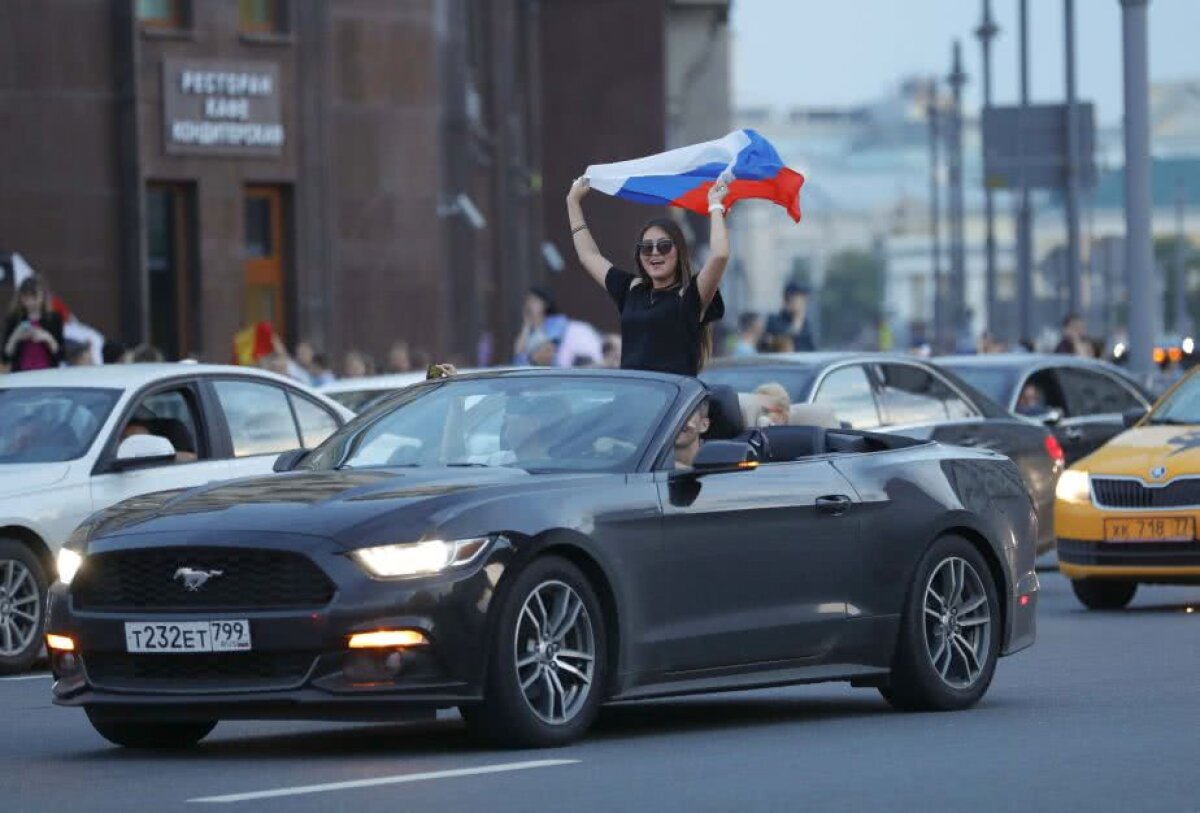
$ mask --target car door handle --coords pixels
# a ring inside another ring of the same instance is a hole
[[[959,439],[957,445],[968,446],[976,446],[980,445],[980,441],[979,437],[972,435],[968,435]]]
[[[1082,429],[1073,427],[1065,430],[1064,435],[1068,441],[1078,441],[1083,440],[1084,434]]]
[[[829,495],[818,497],[815,502],[816,509],[820,513],[837,516],[846,513],[852,503],[851,498],[845,495]]]

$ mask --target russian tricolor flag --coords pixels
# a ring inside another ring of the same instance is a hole
[[[678,206],[704,215],[708,214],[707,192],[722,175],[729,184],[729,191],[725,199],[727,205],[744,198],[766,199],[785,207],[795,222],[800,220],[799,192],[804,182],[803,175],[786,167],[773,146],[754,130],[744,129],[733,132],[721,139],[676,149],[648,157],[615,163],[589,166],[585,174],[592,188],[611,195],[642,203]]]

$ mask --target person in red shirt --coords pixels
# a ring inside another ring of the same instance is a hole
[[[61,365],[64,350],[63,323],[61,316],[47,307],[47,293],[42,283],[35,277],[29,277],[22,281],[16,292],[4,329],[2,344],[0,348],[0,360],[9,365],[12,372],[53,368]]]

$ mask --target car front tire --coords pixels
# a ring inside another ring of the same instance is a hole
[[[217,725],[217,721],[154,722],[132,721],[111,717],[86,709],[89,721],[98,734],[113,744],[129,748],[141,749],[172,750],[192,747],[209,735]]]
[[[44,566],[32,550],[19,541],[11,538],[0,538],[0,674],[11,674],[26,671],[33,665],[42,651],[48,579]]]
[[[984,558],[972,544],[961,537],[947,536],[934,541],[919,563],[904,607],[890,679],[880,690],[889,703],[899,709],[911,711],[943,711],[964,709],[976,704],[990,686],[999,652],[1002,623],[997,589]]]
[[[582,736],[592,724],[602,703],[607,676],[606,628],[601,606],[592,585],[579,568],[565,559],[552,556],[536,559],[517,576],[501,599],[490,645],[483,703],[459,709],[470,727],[485,739],[504,747],[550,747],[566,745]]]
[[[1136,582],[1113,580],[1087,579],[1071,580],[1072,589],[1079,601],[1091,610],[1111,611],[1123,609],[1132,601],[1138,586]]]

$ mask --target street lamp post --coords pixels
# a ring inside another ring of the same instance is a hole
[[[997,333],[996,296],[996,260],[994,226],[994,204],[993,191],[985,175],[984,182],[985,226],[985,298],[986,328],[994,337]],[[991,15],[991,0],[983,0],[983,20],[974,33],[980,42],[982,50],[982,75],[983,107],[985,111],[992,107],[991,58],[991,41],[1000,32]]]
[[[948,326],[951,331],[956,348],[966,326],[965,291],[966,287],[965,228],[962,131],[962,88],[967,79],[961,65],[961,44],[954,41],[952,70],[947,79],[952,91],[952,102],[948,150],[950,237],[951,285]]]
[[[1190,315],[1188,311],[1188,297],[1189,291],[1187,267],[1187,256],[1184,225],[1184,209],[1185,203],[1184,186],[1181,180],[1177,185],[1176,196],[1176,235],[1173,262],[1175,268],[1174,325],[1174,331],[1182,337],[1188,336],[1191,332]]]
[[[1146,380],[1153,371],[1152,349],[1158,333],[1162,307],[1151,241],[1151,197],[1148,64],[1148,0],[1120,0],[1122,8],[1124,100],[1126,259],[1126,270],[1129,294],[1129,354],[1131,371]]]
[[[1033,257],[1032,208],[1030,190],[1023,175],[1019,180],[1019,199],[1016,218],[1018,279],[1018,317],[1021,340],[1035,341],[1034,328],[1034,304],[1032,270]],[[1023,110],[1028,108],[1029,98],[1028,9],[1026,0],[1019,0],[1019,58],[1020,104]],[[1023,141],[1022,134],[1018,131],[1018,139]]]
[[[941,346],[944,333],[944,314],[942,290],[941,245],[940,172],[940,125],[938,103],[938,84],[935,77],[929,82],[929,95],[926,109],[929,127],[930,163],[930,225],[931,237],[933,329],[931,339],[931,344],[935,354],[943,350]]]
[[[1064,0],[1065,71],[1067,128],[1066,147],[1065,209],[1067,232],[1067,256],[1065,265],[1067,297],[1066,310],[1072,313],[1081,313],[1081,283],[1079,209],[1079,138],[1076,109],[1075,52],[1075,27],[1074,0]]]

